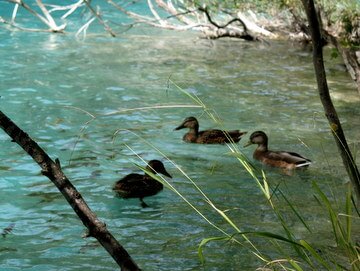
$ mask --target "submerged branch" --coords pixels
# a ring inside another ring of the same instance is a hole
[[[19,6],[19,4],[15,4],[12,15],[11,22],[14,23],[15,22],[15,18],[16,18]]]
[[[62,14],[61,19],[65,19],[73,13],[74,13],[76,9],[83,5],[84,1],[85,0],[79,0],[78,2],[70,5],[65,6],[53,5],[46,5],[52,8],[52,9],[48,11],[51,13],[55,11],[62,11],[67,10],[67,11],[63,16]]]
[[[56,25],[55,21],[48,11],[44,5],[41,0],[37,0],[36,2],[38,6],[44,15],[45,16],[43,16],[37,12],[28,5],[21,0],[6,0],[9,2],[15,4],[11,22],[7,22],[6,20],[2,19],[1,22],[7,24],[11,26],[25,31],[48,32],[58,32],[63,33],[64,30],[66,26],[66,24],[65,24],[58,26]],[[15,19],[18,11],[19,6],[23,7],[26,10],[31,14],[37,18],[49,28],[48,30],[35,29],[31,29],[22,27],[15,23]]]
[[[166,24],[162,24],[156,19],[141,15],[127,10],[123,7],[117,4],[111,0],[106,1],[117,9],[125,14],[131,18],[135,20],[135,22],[131,24],[128,25],[128,29],[132,28],[134,25],[139,24],[146,24],[154,27],[171,30],[175,30],[182,31],[192,29],[199,29],[207,26],[205,24],[195,23],[188,24],[182,25],[176,25],[168,23]],[[179,18],[180,18],[185,14],[191,13],[190,11],[182,14],[176,14],[168,16],[166,19],[160,19],[164,21],[175,17],[180,20]]]
[[[110,27],[103,19],[101,15],[90,5],[89,0],[84,0],[84,2],[92,13],[98,19],[99,23],[103,25],[105,30],[113,37],[116,37],[116,35]]]
[[[17,6],[21,6],[22,7],[33,15],[46,25],[49,27],[51,32],[63,32],[66,26],[66,24],[59,26],[56,25],[55,21],[48,11],[44,5],[41,0],[37,0],[36,2],[41,11],[43,12],[44,16],[43,16],[37,12],[28,5],[21,0],[7,0],[8,2],[16,4],[15,5],[16,12],[13,12],[12,23],[9,23],[10,25],[15,26],[15,16],[17,12]]]
[[[161,18],[157,12],[154,8],[152,4],[151,0],[147,0],[148,6],[151,12],[155,18],[160,24],[160,25],[165,26],[167,24],[166,21],[165,21],[162,19]]]
[[[42,2],[41,0],[37,0],[36,2],[43,13],[46,19],[46,22],[48,26],[56,32],[64,30],[66,26],[66,24],[62,24],[64,25],[58,27],[55,22],[55,21],[52,16],[51,16],[49,11],[47,10],[45,6]]]
[[[200,31],[204,34],[205,38],[213,39],[217,39],[225,37],[239,38],[251,41],[257,39],[248,33],[247,29],[248,29],[242,19],[238,18],[234,18],[223,25],[216,23],[211,17],[208,11],[204,8],[195,8],[191,10],[186,10],[175,7],[171,1],[155,0],[155,1],[159,8],[166,12],[168,16],[161,18],[159,14],[154,7],[151,0],[148,0],[148,6],[153,17],[144,16],[134,12],[129,11],[120,5],[111,0],[108,0],[107,2],[131,18],[137,23],[141,23],[160,28],[180,31],[192,29],[195,30]],[[236,27],[232,26],[234,22],[239,22],[242,27]],[[170,21],[170,19],[176,19],[179,24]],[[204,14],[207,16],[200,16]]]
[[[32,32],[48,32],[52,33],[54,32],[50,29],[46,29],[30,28],[23,27],[19,25],[14,22],[10,22],[6,20],[1,17],[0,18],[0,23],[2,23],[11,27],[17,29],[21,31]]]

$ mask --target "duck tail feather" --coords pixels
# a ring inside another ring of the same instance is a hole
[[[309,160],[305,160],[307,161],[304,161],[300,163],[299,162],[296,166],[297,168],[300,167],[306,167],[310,165],[311,163],[311,161]]]

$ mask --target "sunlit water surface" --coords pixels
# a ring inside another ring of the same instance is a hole
[[[129,32],[118,38],[89,37],[84,41],[77,41],[71,36],[19,32],[11,33],[1,29],[0,71],[1,85],[0,108],[45,149],[52,158],[60,158],[64,171],[99,217],[144,270],[254,270],[263,264],[247,248],[226,242],[211,243],[203,250],[207,262],[202,267],[197,256],[197,247],[202,239],[222,235],[192,209],[177,195],[165,188],[160,194],[145,200],[151,207],[142,209],[137,199],[124,200],[116,197],[111,188],[116,180],[137,169],[134,163],[144,165],[137,155],[146,160],[161,159],[174,178],[168,181],[214,223],[230,233],[234,233],[223,219],[211,209],[191,183],[170,163],[158,153],[157,148],[189,175],[220,209],[224,210],[240,229],[246,231],[268,231],[283,234],[279,223],[257,185],[236,159],[230,155],[228,146],[210,146],[186,144],[181,139],[184,131],[172,131],[186,116],[197,116],[203,129],[221,127],[250,131],[237,146],[251,159],[254,146],[242,149],[252,131],[263,130],[269,134],[271,148],[296,151],[313,160],[313,165],[307,170],[289,176],[278,170],[264,167],[272,187],[279,187],[313,230],[310,234],[282,200],[275,199],[287,222],[298,238],[303,238],[320,246],[333,246],[331,227],[326,213],[315,200],[311,182],[317,181],[328,196],[344,197],[347,179],[319,100],[314,79],[310,52],[284,43],[249,43],[232,40],[211,41],[200,39],[192,33],[162,32],[147,36],[148,29]],[[117,266],[95,239],[82,239],[85,228],[51,182],[41,174],[38,166],[4,133],[0,132],[1,151],[0,156],[0,231],[14,222],[14,230],[4,238],[0,238],[0,270],[114,270]],[[333,97],[354,154],[359,156],[360,126],[360,99],[351,80],[343,68],[340,59],[326,62]],[[173,83],[202,100],[209,110],[217,113],[222,123],[214,123],[195,102],[179,90]],[[280,258],[265,240],[253,239],[258,248],[269,256]]]

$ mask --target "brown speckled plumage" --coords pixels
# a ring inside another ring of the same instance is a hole
[[[226,131],[215,129],[199,131],[199,123],[195,117],[189,117],[184,120],[182,124],[178,126],[175,130],[179,130],[184,128],[188,128],[190,130],[183,136],[183,140],[190,143],[209,144],[221,144],[233,142],[239,142],[242,135],[246,134],[246,132],[242,132],[238,130],[234,130]]]
[[[255,131],[257,132],[252,133],[250,137],[250,141],[245,145],[245,147],[252,144],[258,144],[258,146],[254,152],[253,157],[258,160],[267,165],[288,169],[292,169],[300,167],[306,167],[311,164],[311,160],[308,159],[298,154],[293,152],[279,151],[274,151],[268,150],[268,137],[264,132],[260,131]]]

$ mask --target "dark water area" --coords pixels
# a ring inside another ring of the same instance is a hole
[[[254,146],[243,149],[251,131],[262,130],[268,134],[272,149],[295,151],[311,159],[314,163],[305,171],[298,171],[290,177],[279,170],[253,163],[265,170],[271,186],[279,188],[299,211],[313,231],[309,233],[281,198],[276,201],[287,222],[297,237],[324,246],[333,246],[331,227],[327,214],[314,197],[312,182],[316,182],[335,203],[341,205],[348,181],[318,97],[310,52],[288,42],[251,43],[235,40],[210,41],[198,38],[197,33],[162,31],[140,26],[113,39],[104,34],[91,35],[79,40],[71,34],[63,35],[44,33],[12,32],[0,27],[0,108],[45,149],[52,158],[59,158],[63,165],[63,170],[99,217],[144,270],[254,270],[264,264],[247,247],[230,242],[211,242],[204,249],[205,265],[201,265],[196,251],[202,239],[222,235],[183,201],[178,195],[166,188],[159,194],[146,200],[150,207],[142,209],[137,199],[124,200],[116,197],[111,189],[114,182],[125,175],[138,170],[135,164],[144,165],[139,157],[145,160],[160,159],[173,177],[169,182],[213,223],[230,234],[235,232],[207,203],[204,198],[178,169],[158,152],[160,151],[175,163],[203,190],[219,209],[224,211],[242,231],[269,231],[284,235],[279,222],[256,183],[237,160],[226,145],[195,145],[182,142],[183,131],[172,131],[188,116],[197,116],[201,128],[239,129],[250,132],[237,146],[252,161]],[[113,270],[118,267],[95,240],[81,238],[85,229],[68,204],[50,181],[42,175],[38,166],[4,133],[0,132],[1,151],[0,156],[0,231],[14,222],[13,231],[0,241],[0,270]],[[350,78],[343,69],[340,59],[332,59],[328,48],[325,53],[329,84],[334,102],[355,156],[359,156],[360,128],[360,99]],[[217,114],[221,123],[216,123],[191,99],[176,87],[176,85],[201,99],[209,111]],[[255,237],[252,241],[269,257],[282,258],[276,252],[267,250],[268,242]]]

